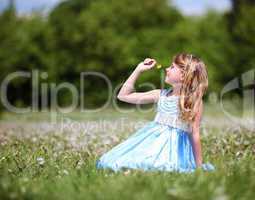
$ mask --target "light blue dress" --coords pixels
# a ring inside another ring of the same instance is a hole
[[[179,112],[178,101],[179,96],[167,96],[172,90],[172,88],[168,89],[161,89],[160,97],[157,103],[157,112],[154,120],[149,122],[139,129],[127,139],[104,154],[96,161],[96,169],[111,169],[116,172],[125,169],[141,169],[145,171],[150,170],[156,170],[182,172],[186,173],[194,172],[196,168],[195,158],[193,152],[190,134],[191,132],[191,127],[185,122],[178,119]],[[203,163],[201,168],[206,171],[214,171],[215,167],[209,162]]]

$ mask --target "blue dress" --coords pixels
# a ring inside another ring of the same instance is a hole
[[[157,103],[157,112],[154,120],[147,123],[127,139],[114,147],[96,160],[96,169],[110,169],[116,172],[125,169],[138,169],[146,171],[151,170],[156,170],[182,172],[186,173],[194,172],[196,168],[195,158],[193,152],[190,135],[191,131],[191,127],[185,122],[178,119],[179,112],[178,101],[179,96],[168,96],[166,95],[172,91],[171,87],[170,89],[161,89],[160,97]],[[215,167],[209,162],[202,164],[201,168],[206,171],[214,171]]]

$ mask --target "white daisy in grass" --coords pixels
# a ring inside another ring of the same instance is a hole
[[[44,165],[45,161],[43,157],[39,157],[36,159],[38,164],[40,165]]]

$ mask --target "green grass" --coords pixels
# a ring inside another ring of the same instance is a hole
[[[95,163],[101,154],[107,151],[120,142],[124,140],[136,130],[137,128],[120,130],[118,125],[115,130],[107,131],[103,135],[99,129],[82,133],[78,131],[61,133],[57,128],[45,126],[42,122],[47,121],[48,113],[36,113],[28,114],[21,119],[16,115],[5,113],[4,118],[1,122],[0,145],[0,199],[57,199],[61,200],[68,199],[140,199],[177,199],[189,200],[194,199],[231,200],[254,199],[255,191],[255,131],[235,127],[235,124],[227,123],[225,128],[212,126],[207,120],[206,130],[202,129],[201,133],[203,160],[214,164],[216,171],[207,172],[200,169],[190,174],[180,174],[176,172],[149,171],[133,170],[126,176],[121,171],[116,173],[110,170],[95,169]],[[123,115],[108,109],[108,112],[90,115],[84,115],[80,113],[72,113],[67,116],[74,120],[84,122],[91,120],[108,119],[112,123]],[[136,112],[127,115],[127,123],[143,119],[151,120],[154,114],[143,114]],[[208,108],[205,115],[211,119],[215,115],[212,108]],[[214,123],[220,122],[226,117],[219,113],[214,119]]]
[[[22,140],[12,138],[7,144],[1,146],[0,177],[0,191],[1,199],[121,199],[170,199],[251,199],[254,197],[255,179],[255,164],[254,155],[252,149],[242,144],[238,147],[229,140],[229,145],[224,145],[225,141],[219,138],[207,138],[204,146],[206,155],[204,159],[210,159],[218,169],[214,172],[207,172],[199,170],[192,174],[181,174],[173,172],[144,172],[137,170],[133,170],[127,177],[121,172],[114,173],[112,170],[99,170],[95,168],[95,161],[99,156],[90,152],[69,149],[65,144],[61,150],[55,150],[55,145],[62,140],[55,135],[55,140],[44,139],[37,142],[33,142],[28,139]],[[44,162],[39,163],[38,158],[43,158]],[[240,136],[240,140],[244,140],[244,134]],[[216,139],[218,144],[214,146]],[[238,151],[242,152],[237,156]],[[254,136],[252,140],[254,145]],[[211,151],[212,146],[214,152]]]

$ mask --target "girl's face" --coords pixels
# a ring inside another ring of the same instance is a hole
[[[182,72],[180,68],[174,63],[172,63],[167,69],[166,67],[166,71],[165,82],[171,85],[173,85],[177,84],[181,82]]]

